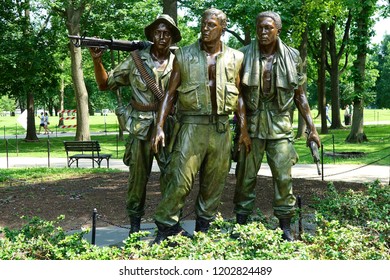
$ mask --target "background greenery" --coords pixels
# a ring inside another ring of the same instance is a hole
[[[381,110],[371,109],[366,109],[365,118],[366,123],[365,128],[369,136],[369,142],[356,144],[346,143],[345,140],[349,132],[348,126],[344,129],[330,130],[330,133],[320,135],[325,152],[361,152],[366,153],[364,157],[345,159],[337,159],[335,160],[331,157],[324,157],[324,163],[336,163],[367,164],[377,161],[376,164],[385,165],[389,165],[390,161],[389,157],[379,160],[385,156],[390,154],[390,110],[385,109]],[[21,156],[26,157],[48,157],[48,147],[50,147],[50,157],[66,157],[63,145],[63,141],[70,140],[74,140],[74,136],[64,136],[64,132],[68,132],[74,135],[75,128],[65,129],[60,129],[55,127],[58,118],[54,117],[50,119],[51,123],[50,127],[53,133],[41,138],[38,142],[28,142],[24,141],[23,133],[26,131],[17,123],[16,117],[0,117],[0,132],[4,141],[0,141],[0,156],[5,158],[7,149],[9,157]],[[102,149],[105,153],[111,153],[114,158],[122,159],[124,150],[124,141],[118,138],[118,125],[116,115],[110,112],[106,117],[99,114],[90,117],[90,121],[91,131],[93,140],[97,140],[101,143]],[[300,157],[299,163],[312,163],[310,151],[306,146],[305,139],[296,139],[295,146]],[[69,120],[65,124],[73,124],[75,120]],[[297,112],[294,116],[294,123],[297,123]],[[317,110],[313,110],[313,117],[317,114]],[[319,126],[319,120],[315,118],[315,123]],[[9,138],[7,143],[5,138]],[[388,124],[380,124],[386,122]],[[17,132],[18,136],[14,136]]]
[[[60,96],[64,93],[64,109],[76,108],[76,100],[71,79],[68,32],[66,25],[66,17],[60,12],[65,10],[72,11],[78,10],[82,13],[79,25],[80,33],[90,36],[128,40],[139,40],[144,38],[143,27],[162,12],[164,3],[173,1],[149,0],[138,1],[134,0],[85,0],[75,1],[53,0],[27,0],[21,1],[3,0],[0,4],[0,31],[3,36],[0,46],[3,51],[0,55],[0,83],[2,90],[0,94],[0,111],[13,111],[17,108],[26,109],[27,94],[34,94],[35,109],[44,109],[50,112],[60,109]],[[342,0],[334,1],[313,0],[307,1],[293,0],[285,1],[263,0],[258,1],[246,0],[178,0],[178,24],[184,38],[177,46],[184,46],[195,41],[199,35],[199,16],[206,7],[215,6],[227,13],[229,21],[229,31],[223,38],[232,47],[239,48],[254,36],[255,30],[254,20],[258,12],[264,10],[274,10],[281,13],[283,24],[282,40],[298,49],[303,30],[308,27],[308,93],[311,106],[317,105],[317,74],[318,66],[316,58],[319,47],[319,29],[321,24],[335,25],[336,47],[340,47],[346,20],[348,13],[352,14],[353,20],[347,52],[351,56],[345,68],[339,73],[340,101],[342,107],[353,100],[355,93],[352,82],[352,73],[354,68],[352,56],[356,54],[356,46],[353,41],[356,34],[358,16],[363,8],[361,1]],[[380,44],[370,46],[367,61],[367,79],[366,106],[373,106],[377,108],[390,108],[390,94],[388,81],[389,71],[389,47],[390,35],[386,35]],[[87,50],[82,49],[84,77],[88,93],[90,113],[107,108],[113,109],[117,102],[115,94],[111,93],[102,94],[97,88],[94,76],[92,63]],[[381,17],[387,17],[390,7],[383,1],[369,1],[370,6],[375,7],[376,14],[371,16],[371,10],[362,16],[369,17],[370,26]],[[104,64],[108,70],[125,57],[126,53],[113,52],[104,55]],[[328,102],[332,99],[329,73],[326,79],[326,95]],[[128,93],[124,92],[124,97],[128,97]],[[375,31],[368,33],[372,36]]]

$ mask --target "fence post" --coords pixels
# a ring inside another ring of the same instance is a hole
[[[16,149],[17,157],[19,152],[18,145],[18,138],[17,127],[17,123],[16,125],[16,130],[15,134],[16,144]]]
[[[332,138],[333,152],[333,159],[335,165],[335,147],[334,134],[332,134]]]
[[[323,159],[324,160],[323,145],[321,142],[321,167],[322,171],[321,169],[322,173],[321,171],[322,177],[322,181],[324,181],[324,163]]]
[[[117,134],[116,137],[116,149],[117,159],[119,156],[119,152],[118,148],[119,144],[119,134]]]
[[[95,207],[93,211],[92,222],[92,229],[91,244],[95,245],[96,235],[96,224],[97,210]]]
[[[303,232],[302,219],[302,200],[300,195],[297,196],[297,200],[299,211],[299,219],[298,223],[299,227],[298,226],[299,232],[299,236],[300,238]]]
[[[6,141],[6,155],[7,169],[9,168],[9,162],[8,147],[8,139],[4,140]]]
[[[48,166],[50,169],[50,140],[48,135],[47,145],[48,155]]]

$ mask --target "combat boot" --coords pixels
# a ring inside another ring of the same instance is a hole
[[[129,235],[133,233],[138,232],[140,231],[141,221],[141,217],[139,217],[131,216],[130,219],[130,228]]]
[[[237,214],[236,217],[236,223],[242,225],[243,225],[247,224],[248,216],[248,215],[241,214]]]
[[[236,214],[236,223],[240,225],[244,225],[247,224],[248,216],[249,215],[240,214]],[[230,237],[233,239],[238,239],[240,235],[239,233],[235,232],[233,233],[231,233]]]
[[[172,227],[168,227],[156,222],[157,227],[158,229],[156,238],[152,241],[150,245],[156,244],[160,244],[160,243],[168,238],[168,237],[176,235],[181,235],[189,238],[193,237],[181,227],[178,223]],[[170,246],[175,246],[175,244],[171,242]]]
[[[210,221],[207,220],[199,217],[197,217],[195,224],[195,231],[197,232],[201,232],[206,233],[208,230],[210,226]]]
[[[294,241],[293,234],[292,236],[291,229],[291,218],[280,218],[279,221],[280,228],[281,228],[283,232],[282,237],[283,240],[291,242],[292,241]]]

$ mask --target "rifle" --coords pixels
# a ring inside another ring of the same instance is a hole
[[[75,47],[83,47],[94,48],[107,49],[124,51],[128,51],[141,50],[146,48],[152,44],[151,42],[147,41],[130,41],[109,39],[102,39],[91,37],[80,36],[72,35],[68,35],[68,36]]]
[[[320,162],[319,151],[317,143],[313,142],[315,141],[310,141],[309,144],[309,148],[310,148],[313,159],[317,166],[317,169],[318,175],[321,175],[321,171],[319,166]],[[308,131],[305,132],[309,135]]]

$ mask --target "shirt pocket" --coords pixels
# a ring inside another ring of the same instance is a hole
[[[225,109],[224,107],[225,112],[229,113],[235,111],[237,108],[239,91],[235,84],[227,83],[225,89]]]
[[[272,128],[275,134],[284,134],[290,132],[292,129],[292,127],[290,115],[288,111],[281,112],[277,111],[270,110],[270,117],[272,118],[271,122],[272,124]]]
[[[138,90],[138,91],[142,92],[146,92],[148,90],[147,86],[140,73],[136,70],[133,73],[132,81],[132,86]]]
[[[199,85],[182,85],[177,88],[178,95],[178,109],[184,111],[198,111],[202,108],[200,108],[198,92],[199,88]]]

